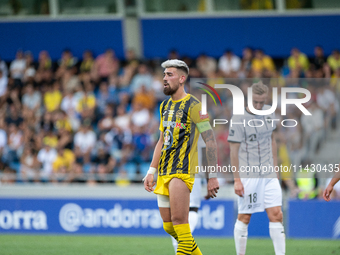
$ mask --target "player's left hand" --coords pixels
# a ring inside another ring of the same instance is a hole
[[[210,178],[208,181],[207,190],[208,188],[208,193],[205,197],[205,199],[213,198],[216,197],[219,189],[219,183],[217,178]]]
[[[324,200],[328,202],[331,199],[330,196],[333,190],[333,187],[330,185],[329,184],[325,190],[324,189],[323,196]]]

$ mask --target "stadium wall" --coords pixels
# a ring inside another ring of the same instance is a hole
[[[93,51],[95,55],[101,54],[108,48],[113,48],[119,58],[124,58],[124,49],[122,33],[122,20],[108,20],[60,21],[30,21],[0,22],[0,32],[1,36],[0,45],[0,57],[7,61],[13,60],[18,49],[27,50],[31,51],[36,59],[41,50],[47,50],[54,61],[60,59],[62,51],[66,48],[70,49],[76,57],[81,58],[83,51],[88,49]]]
[[[171,19],[167,18],[143,18],[141,22],[143,31],[142,32],[144,52],[144,56],[147,58],[159,57],[166,58],[170,49],[177,49],[180,55],[186,55],[191,57],[195,57],[203,52],[216,58],[221,56],[226,49],[232,49],[238,55],[242,55],[242,49],[247,46],[263,49],[269,55],[275,58],[284,58],[289,56],[292,47],[296,47],[309,56],[313,56],[313,50],[316,45],[321,45],[325,51],[325,55],[329,55],[333,49],[339,48],[340,42],[340,37],[338,36],[340,32],[340,15],[316,16],[286,16],[260,17],[186,18]]]

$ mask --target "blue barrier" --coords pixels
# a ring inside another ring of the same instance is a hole
[[[113,48],[119,58],[124,58],[124,51],[122,33],[122,20],[94,20],[90,21],[53,21],[31,22],[0,22],[0,34],[4,35],[0,41],[0,54],[1,58],[8,61],[14,59],[16,51],[20,48],[25,51],[30,50],[33,54],[36,60],[41,50],[47,50],[53,60],[60,59],[62,51],[66,48],[71,49],[74,55],[82,60],[82,52],[88,49],[93,51],[95,55],[101,54],[108,48]]]
[[[158,209],[156,200],[118,199],[19,199],[1,198],[0,203],[0,233],[32,233],[41,234],[45,233],[64,234],[106,234],[147,235],[166,235],[162,227],[162,221]],[[288,222],[287,238],[340,238],[340,202],[306,201],[290,201],[288,212],[285,216]],[[233,237],[233,232],[236,214],[234,201],[222,200],[202,201],[195,236],[210,236]],[[251,219],[248,232],[250,237],[269,237],[268,220],[266,213],[255,213]]]
[[[167,18],[149,19],[148,18],[142,19],[144,55],[148,58],[161,57],[166,58],[170,49],[177,49],[180,55],[195,57],[203,52],[216,58],[221,56],[227,48],[234,50],[237,55],[241,55],[243,48],[247,46],[264,49],[267,54],[275,58],[283,58],[289,56],[292,47],[297,47],[309,56],[314,56],[313,50],[316,45],[324,46],[325,54],[329,55],[333,49],[339,48],[340,42],[340,38],[338,35],[340,31],[340,26],[334,26],[340,23],[340,15],[312,16],[280,16],[258,17],[235,17],[213,18],[189,18],[171,19]]]
[[[339,202],[311,201],[289,201],[289,237],[304,238],[340,238],[340,204]]]
[[[90,199],[0,199],[0,233],[50,233],[99,234],[118,234],[141,235],[166,235],[158,209],[156,200],[108,200],[102,199],[98,200]],[[212,236],[232,236],[233,231],[234,217],[233,201],[216,200],[218,201],[203,201],[201,209],[199,213],[199,219],[195,235]]]

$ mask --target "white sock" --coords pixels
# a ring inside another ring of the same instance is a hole
[[[189,211],[189,222],[191,233],[193,233],[196,227],[198,219],[198,213],[194,211]],[[172,237],[171,236],[172,242],[172,244],[174,248],[176,254],[178,245],[177,240]]]
[[[237,220],[235,224],[234,231],[234,236],[236,251],[237,255],[244,255],[246,252],[246,248],[248,232],[248,224],[246,224],[238,220]]]
[[[177,253],[178,243],[175,238],[174,239],[171,235],[172,244],[174,248],[175,254]]]
[[[198,219],[198,213],[194,211],[189,211],[189,222],[191,233],[193,233],[197,225]]]
[[[275,253],[277,255],[284,255],[285,253],[285,237],[284,228],[281,222],[270,222],[269,225],[269,230],[270,236],[273,242]]]

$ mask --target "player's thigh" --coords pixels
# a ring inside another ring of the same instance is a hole
[[[257,178],[242,178],[241,180],[244,187],[244,193],[243,197],[238,197],[238,213],[241,214],[250,214],[258,212],[263,212],[265,208],[264,205],[264,183],[263,179]]]
[[[265,179],[265,181],[264,200],[265,208],[280,207],[282,206],[282,192],[280,184],[278,179],[276,178],[272,178],[270,179]]]
[[[171,217],[173,224],[183,224],[188,223],[189,206],[190,198],[190,191],[188,187],[184,181],[180,179],[176,178],[174,178],[170,181],[169,186],[169,193],[170,205]]]

